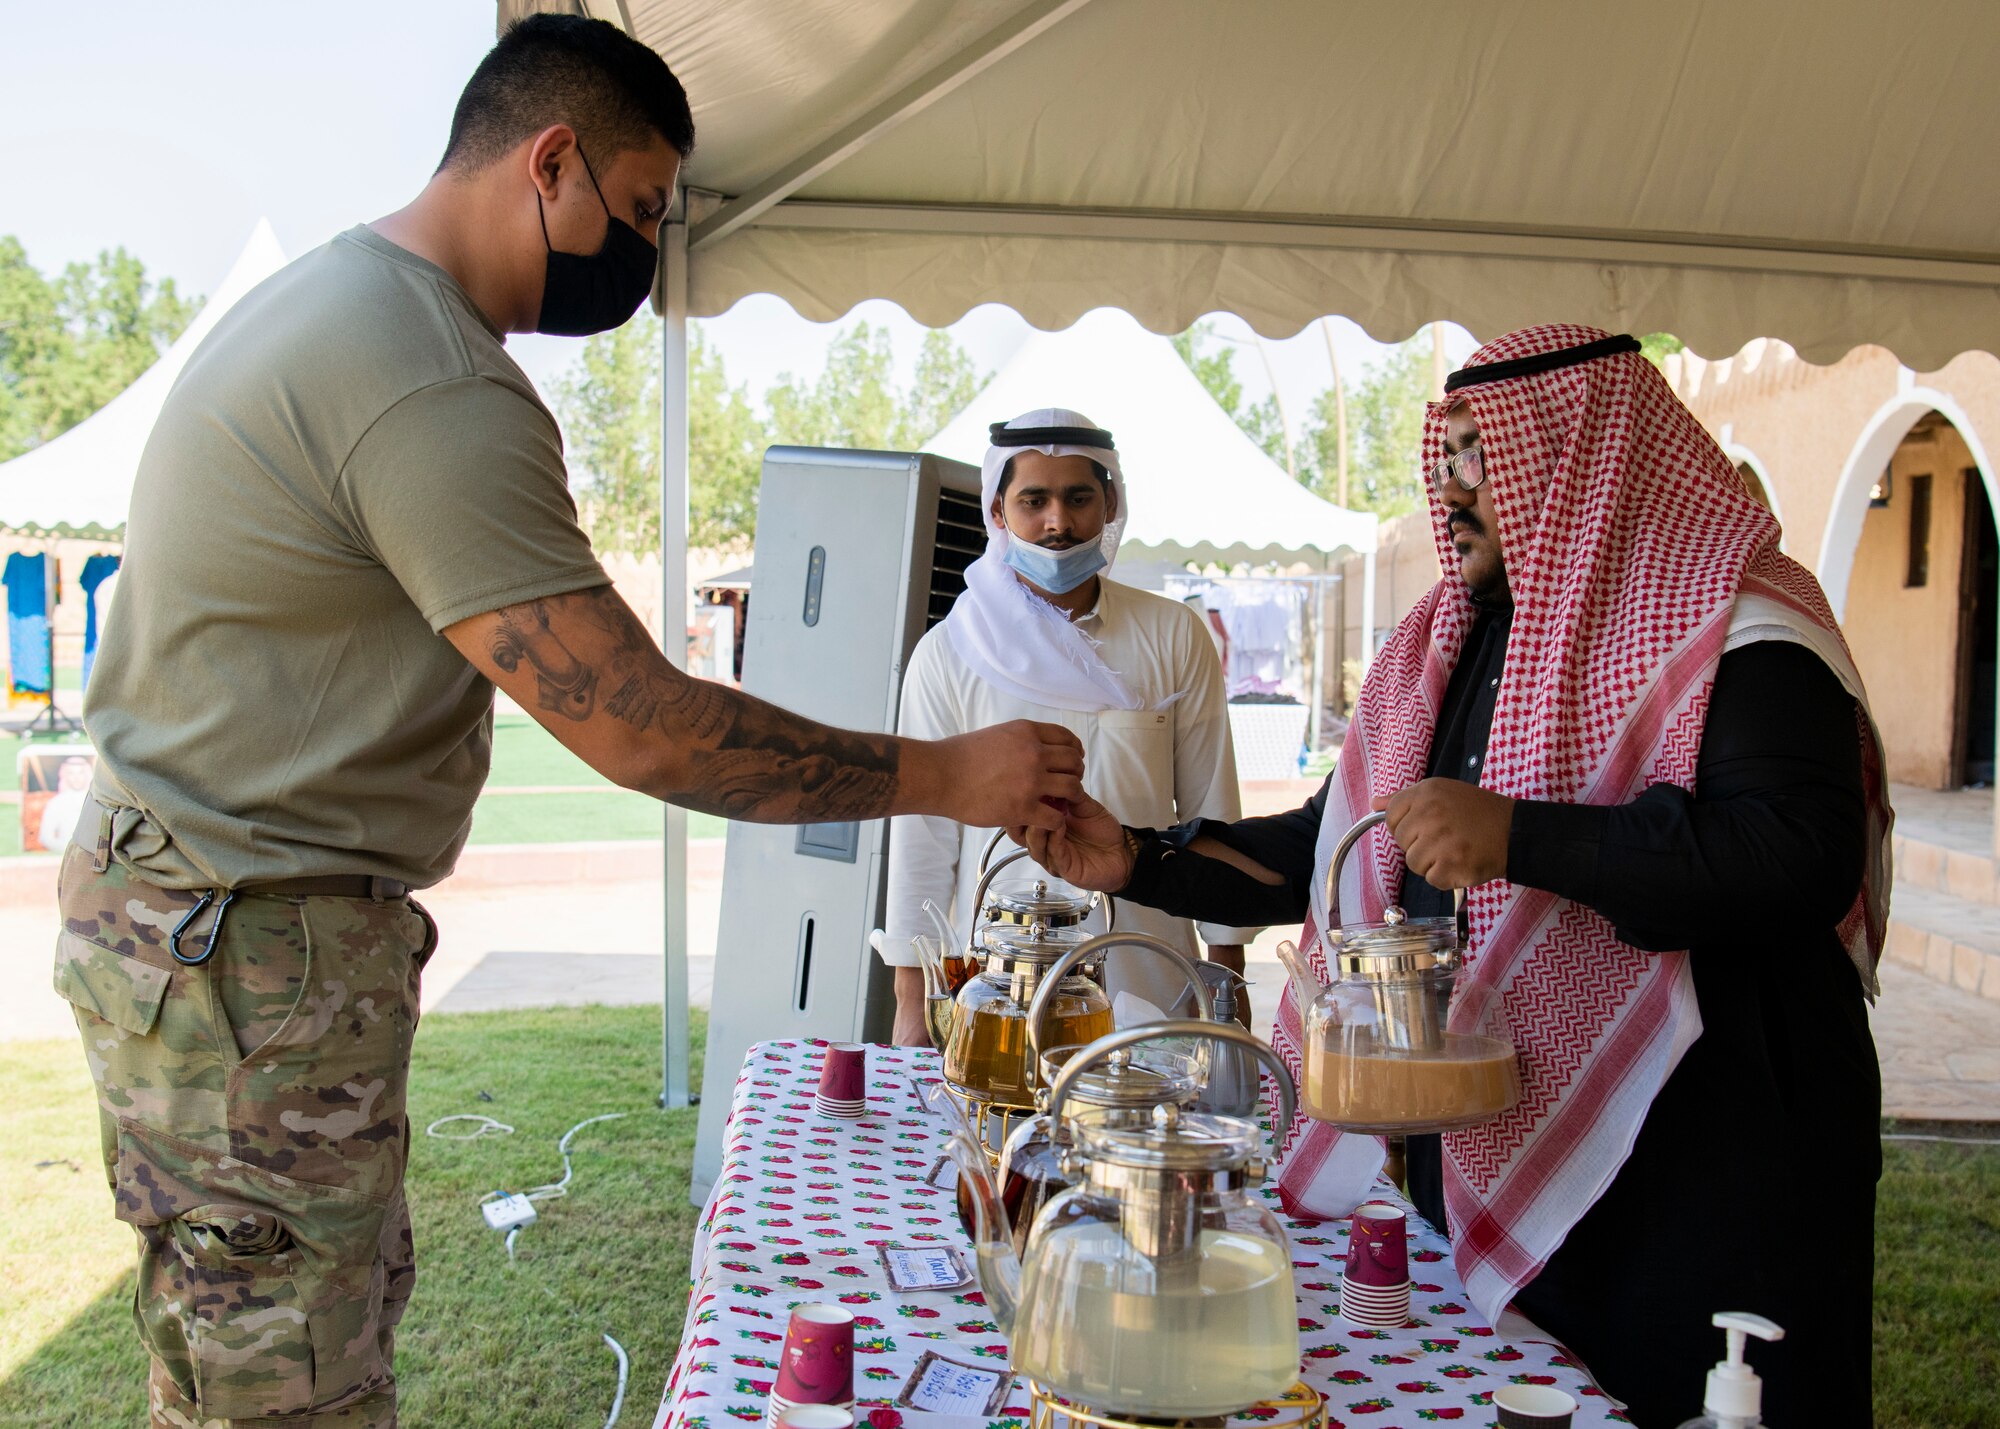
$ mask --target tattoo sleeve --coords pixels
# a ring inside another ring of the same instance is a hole
[[[782,822],[838,821],[886,815],[897,791],[900,743],[895,738],[830,728],[719,684],[690,677],[666,661],[644,627],[609,586],[561,598],[566,610],[588,624],[597,638],[564,640],[551,621],[549,601],[530,602],[500,610],[490,641],[490,656],[501,669],[513,674],[525,662],[533,669],[540,708],[578,722],[607,716],[642,732],[652,730],[673,741],[684,758],[679,786],[648,791],[689,807],[749,821]],[[593,646],[588,657],[571,646]]]

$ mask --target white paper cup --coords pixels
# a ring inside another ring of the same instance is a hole
[[[1493,1391],[1492,1400],[1501,1424],[1509,1429],[1566,1429],[1578,1407],[1577,1402],[1565,1392],[1548,1386],[1508,1384]]]

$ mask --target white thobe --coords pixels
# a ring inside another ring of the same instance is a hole
[[[1122,822],[1137,827],[1166,827],[1200,818],[1234,822],[1241,812],[1222,670],[1209,631],[1196,613],[1179,602],[1100,578],[1098,603],[1077,622],[1143,705],[1139,710],[1070,711],[1006,695],[975,674],[959,655],[943,623],[929,631],[917,645],[903,680],[898,733],[923,740],[953,736],[1017,718],[1063,725],[1079,736],[1085,751],[1084,785]],[[919,960],[909,940],[934,928],[922,905],[929,898],[948,913],[960,937],[967,931],[980,853],[993,832],[932,816],[898,816],[891,821],[886,918],[882,954],[891,966],[915,966]],[[1166,1010],[1180,996],[1185,982],[1164,960],[1136,949],[1113,950],[1106,974],[1110,992],[1128,992]],[[1119,903],[1117,926],[1158,935],[1193,958],[1201,955],[1193,924],[1149,908]],[[996,889],[1017,891],[1044,873],[1024,858],[997,875]],[[1260,930],[1201,924],[1198,932],[1209,943],[1246,944]],[[995,859],[1016,847],[1003,839]]]

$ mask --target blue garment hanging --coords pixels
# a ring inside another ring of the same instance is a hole
[[[110,554],[96,554],[87,558],[78,580],[86,604],[86,623],[82,670],[82,684],[86,689],[94,662],[100,633],[97,599],[98,588],[110,575],[120,568],[121,557]]]
[[[49,695],[53,686],[49,644],[47,573],[48,555],[16,552],[9,555],[0,582],[6,586],[12,688],[15,694]]]

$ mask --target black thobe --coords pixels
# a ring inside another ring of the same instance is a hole
[[[1869,1425],[1874,1190],[1880,1171],[1879,1074],[1859,976],[1834,930],[1857,893],[1865,858],[1866,818],[1855,703],[1820,659],[1800,644],[1762,641],[1726,654],[1719,665],[1698,757],[1696,793],[1660,784],[1625,806],[1604,807],[1517,800],[1511,824],[1507,878],[1596,908],[1626,942],[1646,950],[1688,949],[1704,1031],[1654,1099],[1625,1165],[1514,1304],[1576,1353],[1644,1429],[1670,1428],[1699,1411],[1707,1369],[1723,1355],[1723,1334],[1709,1323],[1716,1310],[1755,1310],[1786,1328],[1782,1343],[1753,1342],[1748,1356],[1765,1382],[1765,1420],[1781,1425]],[[1142,836],[1135,876],[1119,896],[1186,917],[1233,925],[1283,924],[1304,918],[1326,786],[1299,811],[1227,824],[1204,821]],[[1489,732],[1510,617],[1503,611],[1478,619],[1449,684],[1432,745],[1429,774],[1477,782]],[[1437,1137],[1412,1137],[1409,1170],[1412,1199],[1433,1224],[1444,1226]],[[1205,833],[1285,877],[1273,887],[1185,847]],[[1449,912],[1451,897],[1408,874],[1401,895],[1412,916]]]

